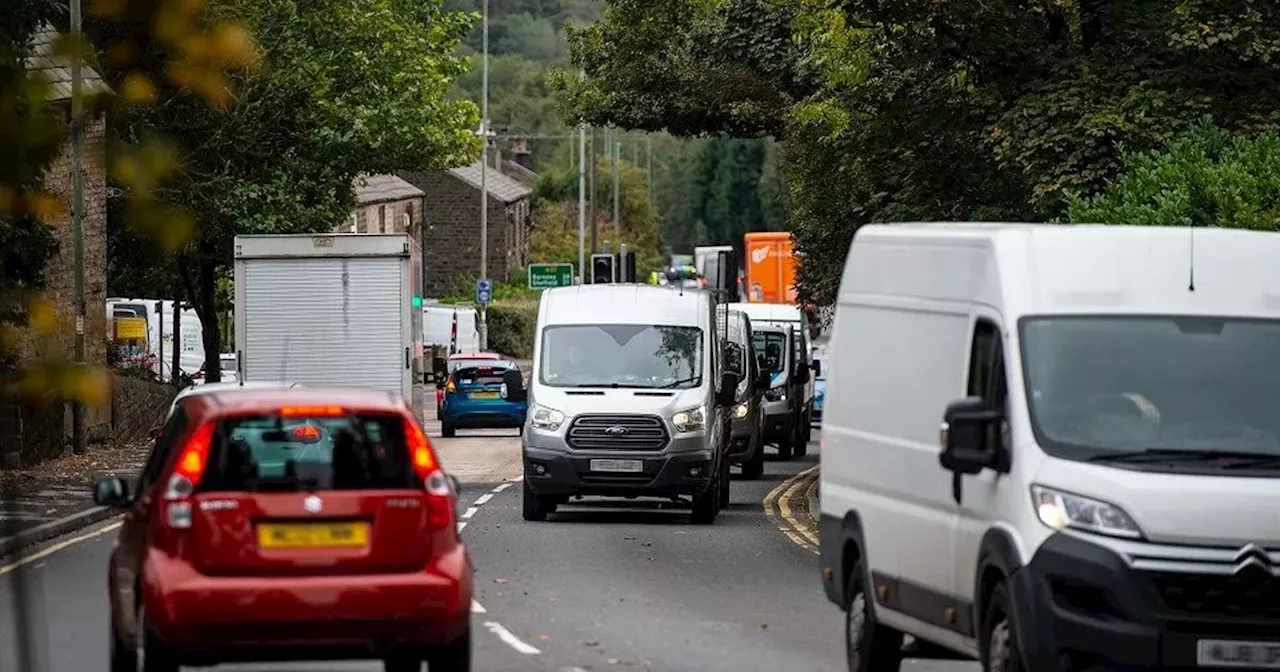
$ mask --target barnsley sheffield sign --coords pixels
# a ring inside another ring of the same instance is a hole
[[[544,289],[569,286],[574,285],[573,265],[565,262],[560,264],[530,264],[528,268],[528,285],[530,289]]]

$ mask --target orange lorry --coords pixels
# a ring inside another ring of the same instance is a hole
[[[790,232],[752,232],[744,235],[744,256],[746,300],[750,302],[795,304],[797,295],[795,283],[795,261],[793,255],[793,240]]]

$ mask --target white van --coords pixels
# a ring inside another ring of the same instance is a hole
[[[714,302],[709,291],[676,291],[652,286],[608,283],[547,289],[541,294],[523,441],[523,519],[541,521],[574,496],[655,497],[691,502],[694,524],[712,524],[729,497],[729,463],[730,411],[736,404],[737,374],[724,370],[721,359],[723,339],[715,329]]]
[[[1108,226],[906,224],[860,228],[845,263],[830,351],[840,364],[828,371],[821,472],[821,566],[827,596],[845,609],[850,670],[898,670],[904,633],[979,659],[987,670],[1072,670],[1163,667],[1280,668],[1280,370],[1280,234],[1234,230]]]
[[[812,367],[812,344],[807,321],[802,310],[794,304],[770,303],[736,302],[728,304],[729,309],[744,312],[751,320],[753,324],[758,326],[775,325],[783,328],[794,327],[803,340],[804,361],[799,363],[808,369]],[[796,455],[804,456],[804,445],[811,441],[813,409],[813,403],[816,387],[813,376],[809,375],[803,386],[804,396],[802,407],[803,416],[799,425],[800,435],[796,437],[796,442],[801,448]],[[774,387],[785,385],[785,381],[777,379]]]

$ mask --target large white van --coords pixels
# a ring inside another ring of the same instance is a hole
[[[523,434],[523,519],[541,521],[575,496],[650,497],[691,501],[695,524],[712,524],[729,497],[729,465],[730,411],[735,404],[739,377],[722,365],[723,334],[717,332],[712,293],[701,290],[678,291],[647,285],[610,283],[556,288],[543,291],[538,312],[526,425]]]
[[[904,633],[982,660],[986,670],[1068,670],[1220,667],[1280,668],[1280,367],[1280,234],[1231,230],[1107,226],[906,224],[863,227],[854,238],[842,279],[830,353],[840,363],[828,372],[821,470],[821,565],[827,596],[845,609],[850,670],[898,670]]]
[[[785,329],[794,328],[802,341],[803,353],[803,361],[797,362],[797,368],[812,369],[812,343],[807,321],[802,310],[798,306],[790,304],[743,302],[727,303],[729,309],[744,312],[752,321],[753,325],[765,326],[774,325]],[[805,447],[811,439],[813,412],[813,404],[816,388],[813,375],[809,375],[802,387],[804,396],[802,406],[803,416],[796,427],[798,431],[794,441],[798,449],[795,454],[802,457],[805,453]],[[774,388],[786,386],[787,382],[779,378],[774,381]]]

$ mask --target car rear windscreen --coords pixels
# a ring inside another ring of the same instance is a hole
[[[208,466],[199,486],[202,491],[291,492],[297,491],[401,489],[417,487],[410,461],[402,418],[391,415],[354,415],[334,417],[286,417],[265,415],[227,418],[220,421],[209,454]]]
[[[503,375],[508,370],[507,366],[496,365],[492,366],[485,365],[483,366],[471,367],[458,369],[453,375],[455,380],[458,384],[478,385],[499,384],[503,383]]]

